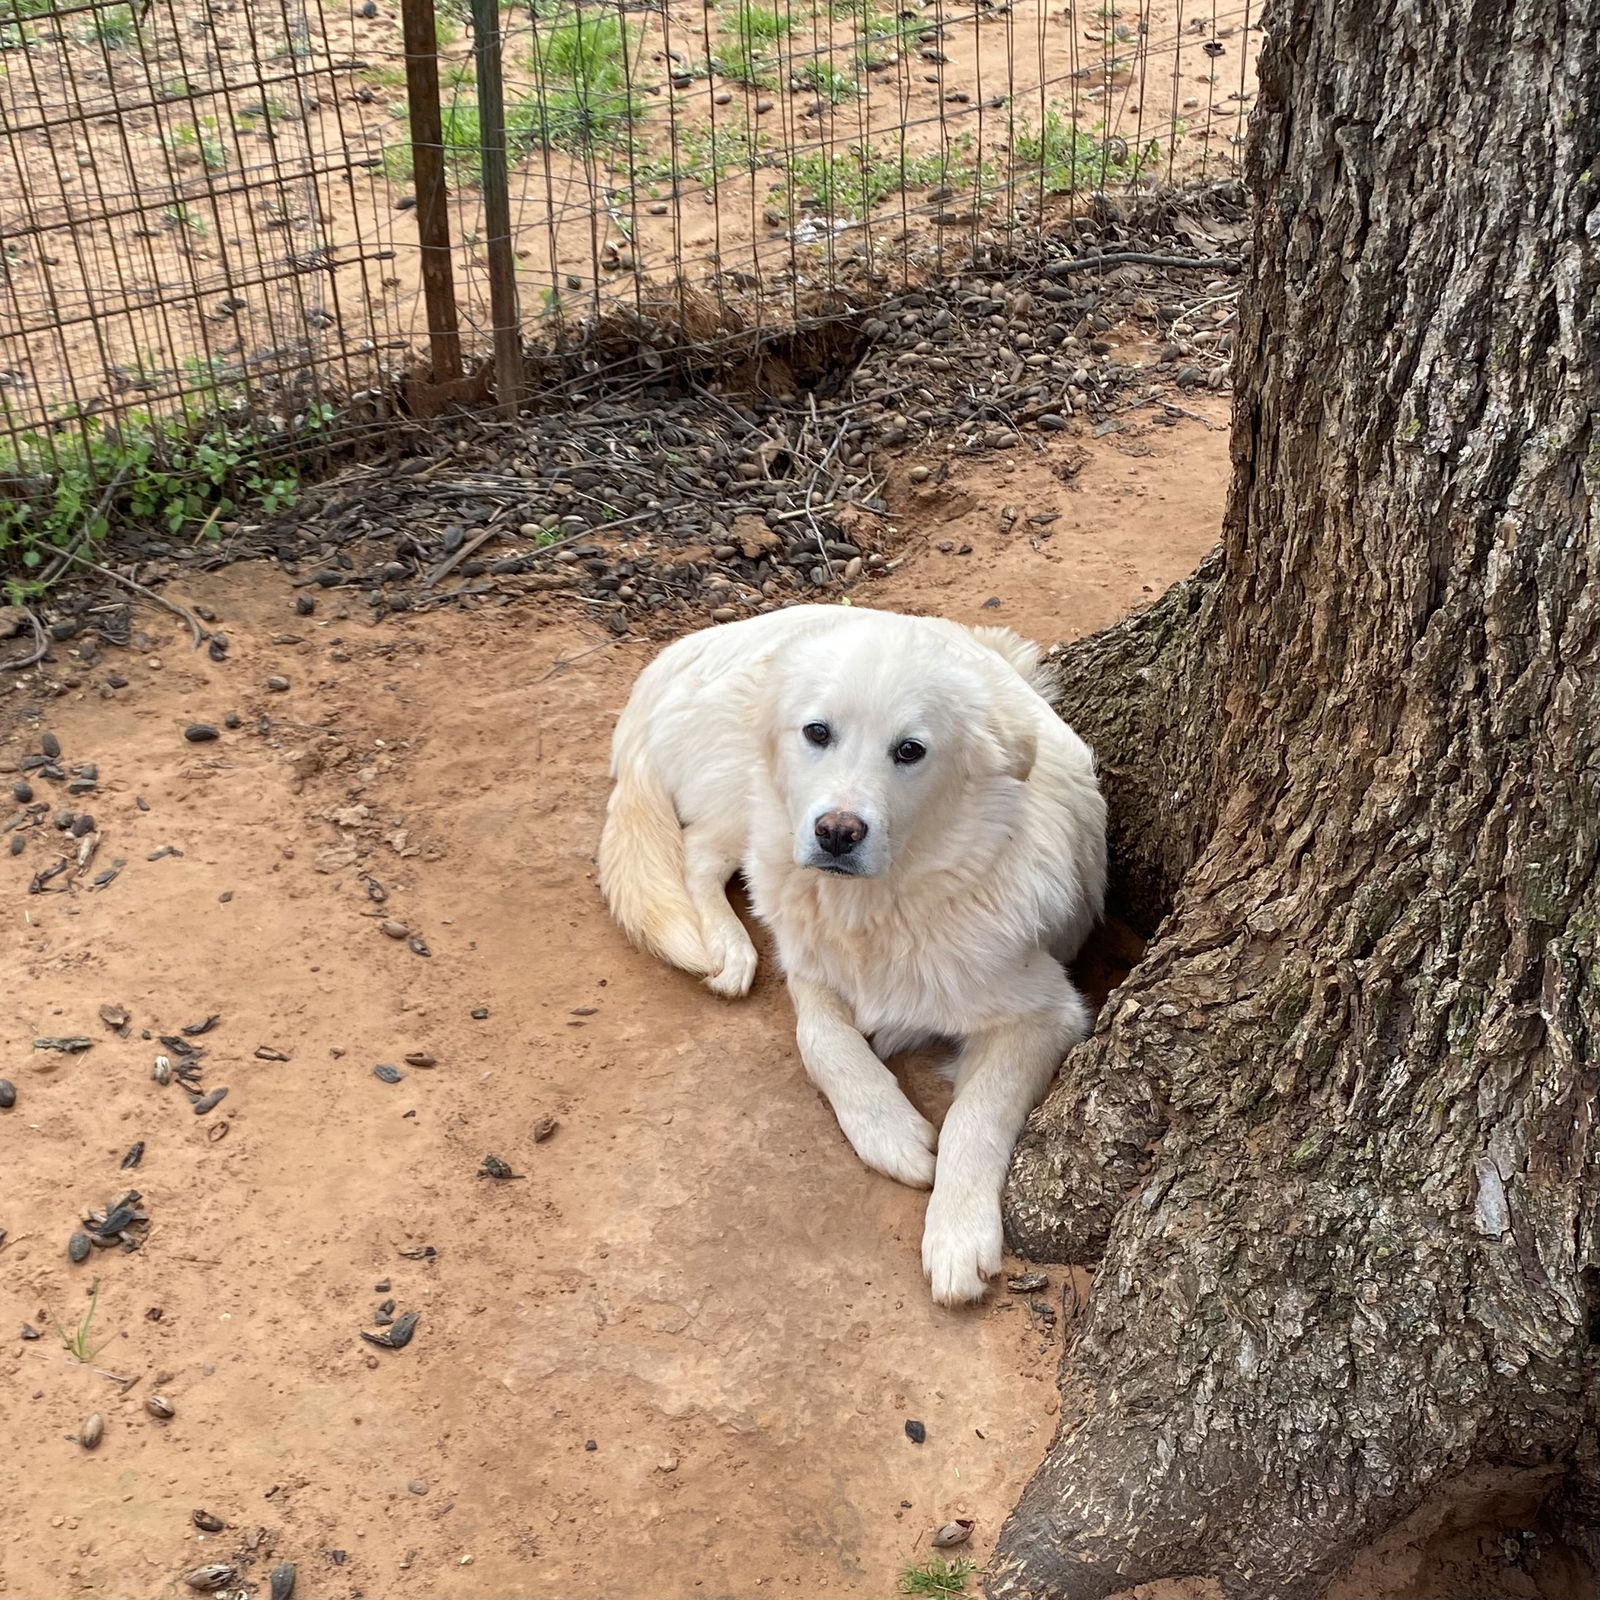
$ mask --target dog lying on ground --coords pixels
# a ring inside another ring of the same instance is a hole
[[[913,1187],[931,1187],[921,1257],[935,1299],[947,1306],[978,1299],[1002,1261],[1001,1193],[1015,1139],[1069,1047],[1088,1034],[1090,1012],[1064,970],[1101,914],[1105,880],[1105,811],[1090,749],[1046,704],[1037,648],[1010,631],[842,606],[799,606],[696,633],[672,644],[640,676],[615,730],[610,803],[599,855],[601,887],[614,916],[633,941],[731,998],[749,991],[758,954],[725,895],[730,877],[742,870],[756,915],[772,931],[795,1009],[800,1056],[866,1165]],[[905,1096],[883,1059],[931,1039],[954,1041],[954,1100],[938,1134]]]

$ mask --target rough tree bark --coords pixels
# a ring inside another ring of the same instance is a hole
[[[1007,1196],[1010,1233],[1026,1253],[1099,1265],[1092,1302],[1064,1364],[1059,1437],[1000,1537],[992,1596],[1100,1597],[1169,1575],[1213,1573],[1234,1596],[1313,1596],[1355,1552],[1471,1466],[1544,1477],[1576,1536],[1594,1538],[1600,1339],[1600,1145],[1594,1100],[1600,1028],[1600,311],[1600,0],[1281,0],[1270,19],[1250,156],[1255,268],[1237,354],[1233,484],[1220,556],[1141,618],[1062,652],[1066,714],[1102,751],[1128,910],[1161,923],[1147,953],[1024,1134]]]

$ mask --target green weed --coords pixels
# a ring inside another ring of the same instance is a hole
[[[169,152],[180,160],[190,158],[198,159],[206,171],[213,172],[224,170],[229,165],[226,145],[220,134],[216,117],[207,116],[192,124],[184,124],[163,133],[163,143]]]
[[[79,36],[82,43],[98,43],[107,50],[119,50],[127,48],[135,39],[136,29],[133,13],[129,5],[119,4],[95,12],[90,27]]]
[[[58,1320],[55,1324],[57,1333],[69,1355],[82,1364],[88,1365],[104,1347],[104,1343],[91,1349],[89,1344],[90,1332],[98,1300],[99,1281],[95,1279],[91,1286],[89,1304],[78,1324],[69,1332]]]
[[[736,125],[719,125],[715,127],[690,127],[679,131],[675,154],[664,153],[644,158],[636,171],[644,181],[679,182],[685,181],[710,187],[731,174],[742,171],[754,173],[774,163],[763,135],[752,136]]]
[[[860,91],[856,78],[841,71],[830,62],[819,58],[808,62],[796,71],[795,79],[832,105],[842,105],[857,97]]]
[[[178,202],[164,208],[162,214],[163,220],[171,227],[184,229],[200,236],[206,235],[209,230],[209,224],[204,216],[195,212],[185,204]]]
[[[956,149],[919,155],[864,145],[852,145],[840,152],[811,152],[797,157],[788,165],[787,208],[791,216],[798,210],[813,210],[831,218],[861,219],[888,196],[903,189],[946,185],[963,188],[975,176],[966,142]]]
[[[927,25],[924,20],[915,16],[903,17],[893,9],[883,10],[872,0],[854,0],[849,12],[855,28],[856,40],[860,47],[855,61],[859,69],[866,70],[868,63],[880,62],[889,54],[914,49],[919,35]]]
[[[753,4],[751,0],[738,0],[732,33],[724,35],[724,49],[716,63],[717,70],[730,80],[752,87],[771,86],[777,46],[793,30],[793,19],[775,8]]]
[[[335,418],[331,406],[310,405],[287,434],[268,434],[241,412],[239,391],[198,362],[186,364],[191,390],[174,413],[133,412],[114,423],[97,418],[62,424],[57,431],[24,431],[0,451],[0,475],[49,485],[33,498],[0,501],[0,566],[9,570],[5,586],[14,598],[37,591],[34,575],[54,551],[83,538],[90,547],[103,542],[116,520],[158,525],[173,535],[196,523],[206,528],[247,502],[271,512],[290,504],[298,487],[297,458],[324,436]]]
[[[529,142],[580,153],[611,146],[622,140],[643,109],[633,90],[641,45],[641,33],[615,14],[577,10],[564,14],[541,36],[536,34],[533,58],[536,86],[514,109],[517,128]]]
[[[910,1563],[903,1569],[899,1582],[899,1592],[906,1595],[925,1597],[929,1600],[941,1600],[945,1597],[961,1596],[966,1593],[968,1580],[977,1568],[971,1559],[959,1558],[953,1561],[940,1557],[933,1557],[921,1565]]]
[[[1052,108],[1036,131],[1027,123],[1019,123],[1013,137],[1013,171],[1021,186],[1039,185],[1048,193],[1069,193],[1085,187],[1101,188],[1131,182],[1159,158],[1159,143],[1152,140],[1137,151],[1119,138],[1101,138],[1082,130]]]

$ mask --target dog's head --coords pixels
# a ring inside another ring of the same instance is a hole
[[[1034,762],[1036,741],[1027,688],[1005,663],[982,648],[966,648],[921,630],[866,627],[802,641],[779,663],[763,739],[772,787],[786,811],[796,866],[845,877],[874,878],[914,855],[925,866],[961,865],[965,856],[985,849],[997,826],[1005,826]]]

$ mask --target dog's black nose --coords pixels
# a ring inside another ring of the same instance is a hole
[[[824,850],[834,857],[842,857],[853,851],[867,836],[868,830],[866,822],[858,816],[847,812],[833,811],[820,816],[815,825],[815,835]]]

